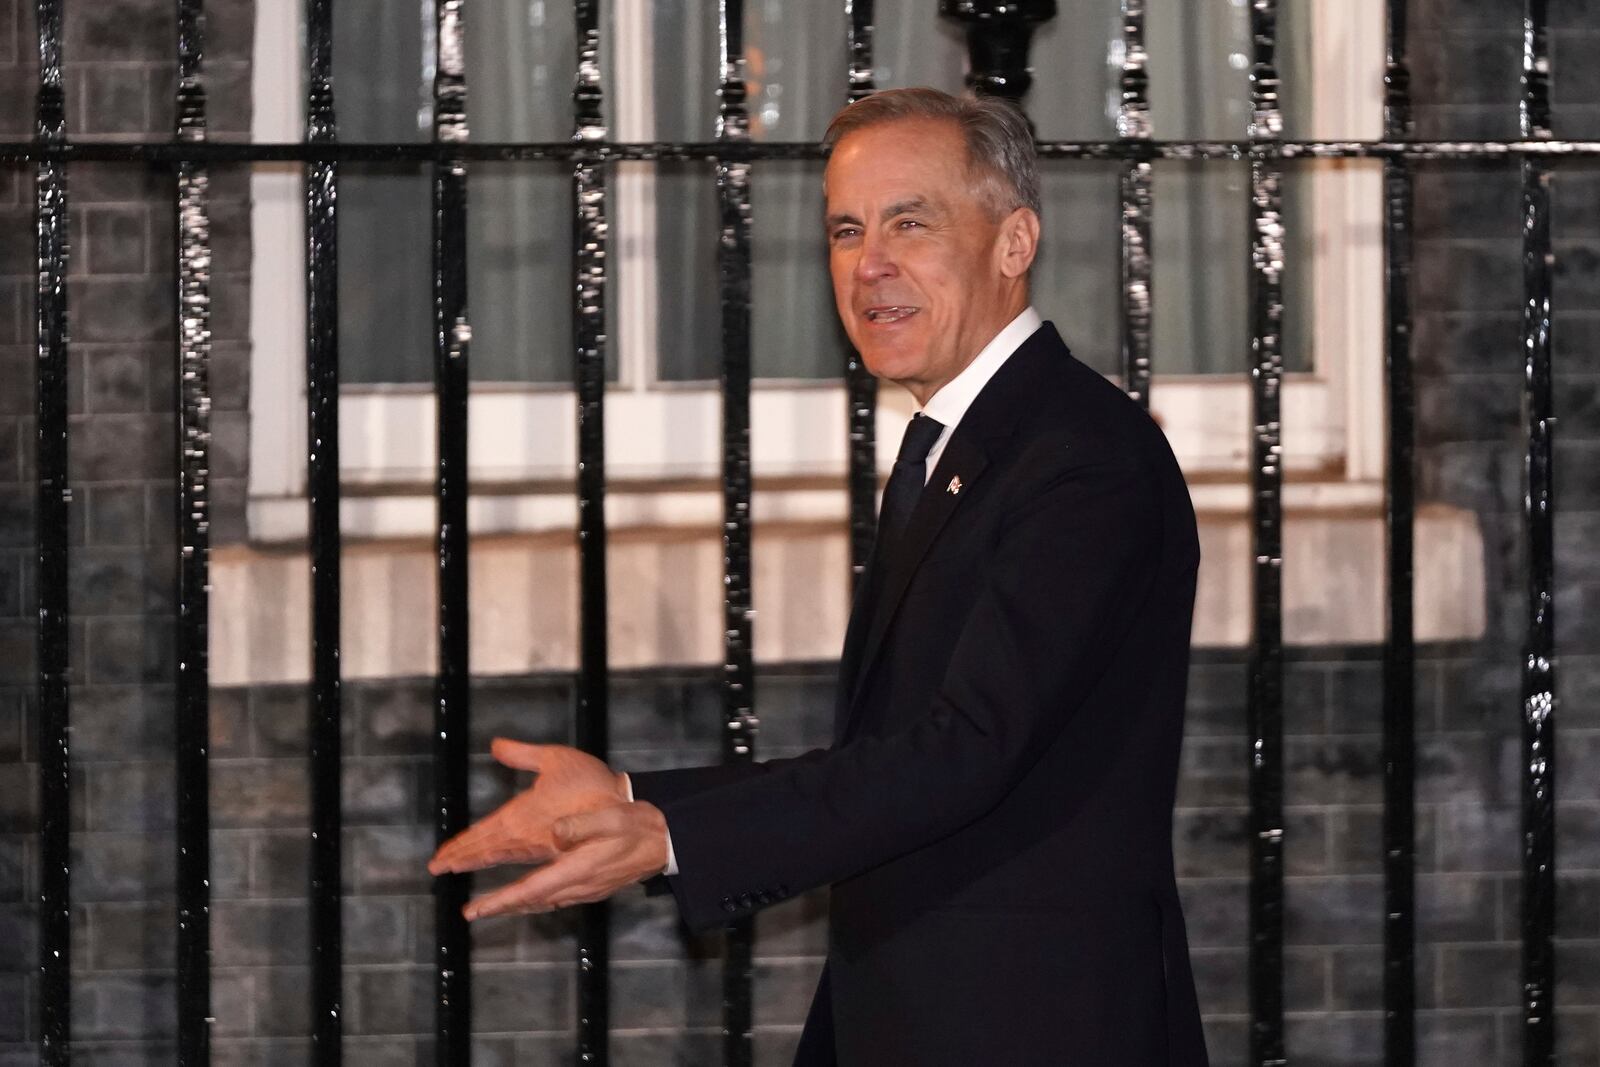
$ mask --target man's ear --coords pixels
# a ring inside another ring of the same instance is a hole
[[[997,247],[1002,276],[1009,278],[1018,278],[1026,275],[1036,256],[1040,231],[1040,221],[1038,216],[1031,208],[1019,207],[1011,212],[1001,223]]]

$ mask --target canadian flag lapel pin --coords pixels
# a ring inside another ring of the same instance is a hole
[[[952,478],[947,486],[947,492],[951,495],[958,495],[964,486],[958,474]]]

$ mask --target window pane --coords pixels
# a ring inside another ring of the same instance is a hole
[[[752,369],[758,377],[838,380],[844,373],[848,349],[832,295],[823,226],[822,163],[769,163],[753,169],[753,274]],[[745,27],[749,70],[752,138],[767,141],[819,141],[832,115],[848,100],[848,71],[844,4],[811,5],[761,0],[748,7]]]
[[[846,349],[833,304],[822,237],[821,163],[768,162],[751,167],[752,237],[752,371],[758,377],[770,379],[837,379],[843,372]],[[720,374],[721,324],[716,255],[721,220],[710,166],[672,164],[657,168],[658,301],[660,324],[657,372],[662,381],[713,380]],[[753,140],[814,142],[848,94],[843,4],[818,7],[762,0],[746,10],[747,103]],[[711,139],[715,132],[717,73],[716,3],[675,1],[653,5],[656,138]]]
[[[1025,103],[1039,137],[1044,140],[1093,140],[1115,138],[1117,73],[1110,64],[1115,52],[1113,42],[1119,42],[1120,24],[1118,0],[1068,0],[1060,4],[1057,17],[1036,30],[1032,46],[1033,84]],[[1197,0],[1187,1],[1201,7]]]
[[[1045,163],[1041,177],[1043,209],[1041,242],[1031,279],[1031,299],[1044,317],[1053,321],[1076,357],[1104,373],[1116,373],[1119,347],[1120,268],[1118,164],[1104,162],[1054,161]]]
[[[1249,287],[1250,213],[1248,164],[1216,161],[1191,163],[1172,161],[1155,164],[1154,194],[1152,355],[1156,373],[1243,374],[1251,368]],[[1162,139],[1235,140],[1248,136],[1251,111],[1249,74],[1251,42],[1248,6],[1238,2],[1195,4],[1185,0],[1152,0],[1148,24],[1153,136]],[[1288,261],[1284,275],[1284,357],[1287,370],[1310,370],[1308,261],[1304,253],[1310,246],[1304,170],[1289,168],[1283,182]],[[1286,126],[1294,127],[1309,102],[1306,19],[1296,17],[1290,4],[1280,7],[1279,58]]]
[[[1226,140],[1247,137],[1250,118],[1249,72],[1252,49],[1248,0],[1229,0],[1200,4],[1187,0],[1148,0],[1147,45],[1150,59],[1153,136],[1163,140]],[[1282,0],[1279,5],[1277,55],[1286,137],[1304,136],[1311,105],[1309,28],[1311,0]],[[1109,87],[1115,87],[1115,69]]]
[[[475,164],[469,179],[469,258],[474,380],[565,383],[571,377],[571,178],[560,164]],[[350,382],[426,382],[431,379],[430,200],[428,169],[350,165],[342,171],[341,256],[345,377]],[[1246,369],[1247,202],[1242,165],[1162,164],[1157,177],[1155,342],[1158,372],[1236,373]],[[821,164],[766,162],[753,166],[752,356],[757,377],[836,379],[847,350],[833,307],[821,231]],[[468,18],[469,114],[474,141],[564,140],[570,135],[573,38],[571,7],[531,0],[478,0]],[[1036,304],[1060,321],[1080,356],[1111,373],[1117,361],[1117,196],[1114,166],[1061,161],[1045,164],[1046,238],[1034,279]],[[721,347],[716,258],[719,224],[714,180],[707,164],[661,164],[655,171],[656,377],[669,381],[716,379]],[[348,140],[426,140],[430,135],[432,1],[346,0],[335,8],[341,136]],[[1151,0],[1152,104],[1157,137],[1236,138],[1248,123],[1248,8],[1234,0],[1211,4]],[[847,91],[844,4],[818,6],[755,0],[745,10],[752,137],[767,140],[815,140]],[[1043,139],[1113,137],[1118,50],[1117,0],[1069,0],[1035,36],[1029,111]],[[715,135],[717,55],[715,0],[659,0],[648,5],[654,61],[648,79],[651,138],[707,141]],[[920,0],[879,0],[874,44],[877,84],[961,87],[967,57],[963,29]],[[1285,182],[1289,233],[1287,366],[1308,369],[1306,272],[1295,269],[1306,230],[1298,169]],[[1290,134],[1305,114],[1303,0],[1284,4],[1280,53]],[[629,239],[629,220],[618,204],[613,211],[613,244]],[[607,64],[607,116],[614,115],[618,73]]]
[[[341,376],[346,384],[431,381],[431,275],[430,193],[427,167],[351,164],[339,168],[339,313]],[[346,0],[334,6],[334,61],[339,138],[355,142],[418,142],[431,137],[431,88],[422,64],[426,35],[431,38],[431,3],[395,3],[390,0]]]
[[[475,381],[526,382],[568,382],[572,380],[572,198],[570,169],[559,163],[479,164],[469,169],[469,312],[473,328],[471,372]],[[474,0],[467,13],[468,108],[472,139],[479,142],[537,142],[569,140],[573,129],[572,92],[576,74],[572,4],[537,0]]]
[[[879,89],[929,86],[953,93],[962,92],[966,61],[965,33],[959,25],[938,15],[938,5],[928,0],[878,0],[874,8],[875,22],[873,53],[875,83]]]
[[[474,381],[561,382],[571,381],[571,178],[563,164],[475,163],[468,171],[468,255],[469,314],[473,327],[471,371]],[[352,164],[341,171],[340,264],[342,282],[340,313],[344,379],[351,383],[424,383],[432,381],[431,240],[431,169]],[[561,141],[571,136],[574,34],[570,5],[524,0],[477,0],[466,23],[469,127],[474,141]],[[425,141],[431,138],[433,3],[348,0],[334,7],[340,135],[349,141]]]
[[[662,162],[655,169],[656,285],[658,305],[655,374],[662,381],[716,380],[720,366],[720,319],[716,259],[719,222],[717,199],[710,165],[702,163]],[[714,139],[719,75],[717,4],[712,0],[656,0],[649,4],[651,24],[650,139],[666,141],[708,141]]]

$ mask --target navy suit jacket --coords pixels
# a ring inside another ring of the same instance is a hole
[[[796,1062],[849,1067],[972,1067],[979,1064],[1195,1067],[1207,1063],[1171,856],[1171,829],[1199,548],[1192,505],[1176,461],[1156,423],[1114,385],[1073,358],[1048,322],[1002,365],[957,425],[898,545],[874,560],[852,613],[841,662],[833,746],[794,759],[632,775],[634,793],[664,811],[681,873],[667,880],[690,927],[712,928],[814,887],[831,885],[830,949]]]

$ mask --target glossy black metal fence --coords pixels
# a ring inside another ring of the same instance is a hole
[[[857,352],[851,349],[845,371],[848,400],[849,453],[847,477],[850,521],[850,549],[852,589],[856,589],[869,560],[876,531],[876,509],[877,475],[875,414],[878,382],[870,373]],[[853,102],[875,91],[873,68],[873,0],[846,0],[848,20],[849,76],[848,100]]]
[[[608,674],[604,427],[606,345],[604,296],[607,274],[608,221],[604,167],[593,156],[577,156],[573,164],[575,377],[578,409],[579,466],[577,474],[580,593],[580,662],[576,690],[576,746],[603,760],[608,759]],[[584,905],[578,947],[578,1063],[608,1063],[609,1001],[609,903]],[[574,91],[575,143],[591,146],[605,140],[600,59],[599,0],[576,0],[578,80]]]
[[[1283,467],[1281,418],[1283,302],[1285,247],[1281,163],[1254,153],[1250,158],[1251,252],[1250,279],[1253,429],[1250,471],[1252,505],[1253,619],[1248,695],[1250,871],[1249,945],[1250,1061],[1261,1066],[1285,1063],[1283,987],[1283,865],[1284,841],[1283,796],[1282,497]],[[1277,9],[1274,0],[1259,0],[1250,8],[1253,43],[1251,139],[1255,144],[1280,139],[1283,131],[1276,54]]]
[[[468,356],[471,334],[467,311],[467,170],[459,156],[436,161],[433,173],[433,235],[434,379],[437,408],[437,497],[438,653],[434,731],[435,827],[439,844],[465,828],[470,821],[468,782],[470,674],[468,588]],[[471,935],[462,911],[470,894],[471,876],[456,873],[435,879],[436,1061],[442,1066],[469,1062],[471,1046]],[[436,42],[433,105],[433,142],[451,150],[468,139],[465,55],[465,0],[439,0],[435,10]]]
[[[40,161],[36,176],[36,253],[38,269],[36,300],[37,507],[36,540],[38,575],[37,683],[38,707],[40,933],[38,943],[40,1060],[47,1067],[66,1064],[69,1060],[71,935],[70,909],[68,561],[70,493],[68,457],[67,242],[68,228],[66,166],[58,160]],[[66,104],[62,81],[61,0],[40,0],[37,10],[40,79],[37,103],[37,141],[44,145],[64,144]]]
[[[1551,363],[1553,256],[1550,195],[1551,167],[1547,159],[1522,159],[1524,408],[1527,432],[1525,522],[1528,551],[1528,613],[1523,665],[1522,836],[1523,865],[1521,902],[1524,1063],[1555,1063],[1555,964],[1553,939],[1555,915],[1555,689],[1553,412]],[[1526,0],[1520,119],[1522,136],[1543,141],[1552,139],[1547,0]]]
[[[324,161],[307,165],[306,219],[307,299],[307,473],[312,591],[312,701],[308,727],[312,834],[310,863],[312,1040],[316,1067],[334,1067],[342,1061],[342,1036],[341,737],[340,596],[341,554],[338,413],[337,258],[337,163]],[[337,137],[332,84],[332,0],[309,0],[307,7],[307,143],[332,143]]]
[[[40,827],[40,1060],[66,1064],[70,1027],[66,172],[73,161],[170,162],[176,168],[179,533],[177,671],[179,821],[177,867],[178,1062],[201,1065],[210,1059],[207,763],[209,233],[207,167],[221,162],[299,161],[307,168],[307,416],[315,650],[310,752],[312,771],[312,1006],[315,1062],[340,1062],[339,454],[337,452],[337,163],[433,163],[440,663],[435,721],[435,824],[441,838],[468,822],[466,165],[473,160],[553,160],[572,166],[574,377],[578,407],[581,648],[575,739],[588,752],[607,754],[604,400],[608,166],[621,160],[699,160],[715,164],[721,218],[725,759],[754,757],[753,631],[751,629],[750,166],[758,161],[821,159],[818,143],[752,143],[745,111],[741,0],[721,0],[718,140],[708,143],[623,144],[607,141],[600,63],[599,0],[576,0],[575,136],[567,144],[473,144],[468,141],[463,0],[437,0],[433,140],[430,144],[342,144],[336,135],[330,0],[307,0],[307,133],[302,145],[218,144],[206,141],[201,0],[178,0],[178,128],[171,143],[73,145],[66,140],[60,0],[37,0],[40,87],[32,142],[0,144],[0,161],[36,163]],[[1046,160],[1120,160],[1124,385],[1148,406],[1151,386],[1152,163],[1157,160],[1247,160],[1250,167],[1255,624],[1250,673],[1250,1059],[1256,1065],[1283,1064],[1282,275],[1287,268],[1281,183],[1286,164],[1329,157],[1383,160],[1388,456],[1388,630],[1384,675],[1385,1062],[1415,1062],[1413,517],[1415,511],[1410,299],[1413,160],[1517,159],[1523,170],[1529,608],[1520,719],[1523,725],[1523,1062],[1554,1063],[1554,646],[1551,176],[1559,159],[1600,157],[1600,142],[1557,141],[1550,126],[1547,0],[1526,0],[1520,141],[1417,142],[1412,140],[1405,0],[1389,0],[1384,141],[1283,140],[1276,58],[1277,0],[1251,0],[1253,119],[1246,142],[1152,140],[1144,0],[1123,0],[1118,140],[1039,145]],[[944,0],[941,11],[967,28],[971,63],[969,85],[1021,101],[1029,85],[1028,48],[1034,28],[1057,14],[1051,0]],[[436,1061],[467,1064],[470,1055],[470,937],[459,912],[469,889],[465,875],[438,879],[436,912]],[[848,384],[851,562],[857,576],[871,547],[876,489],[874,382],[855,355],[843,370]],[[585,908],[578,948],[580,1063],[608,1063],[608,911]],[[752,930],[748,922],[729,928],[724,982],[724,1061],[746,1065],[752,1059]],[[873,90],[873,0],[847,0],[849,82],[840,99],[857,99]]]
[[[1384,958],[1385,1058],[1390,1067],[1409,1067],[1415,1060],[1415,913],[1414,718],[1415,694],[1413,604],[1414,564],[1415,466],[1410,303],[1412,177],[1410,160],[1399,158],[1384,161],[1385,226],[1386,380],[1388,422],[1385,500],[1388,614],[1383,672],[1384,894]],[[1406,4],[1391,3],[1388,10],[1385,79],[1384,135],[1393,141],[1411,134],[1411,101],[1406,49]]]
[[[754,712],[755,680],[754,673],[751,504],[752,482],[750,423],[751,389],[751,205],[749,160],[718,159],[715,170],[719,204],[718,283],[721,304],[722,480],[722,535],[724,578],[724,662],[721,679],[722,704],[725,720],[722,753],[725,762],[753,761],[757,722]],[[723,1058],[730,1067],[746,1067],[753,1062],[753,919],[743,918],[728,925],[725,932],[723,988]],[[717,136],[719,145],[748,142],[742,0],[719,0],[720,72]]]
[[[184,160],[177,165],[177,289],[178,529],[178,566],[176,659],[177,895],[177,1058],[181,1067],[198,1067],[209,1062],[212,1019],[210,969],[209,667],[210,357],[210,294],[211,260],[207,167],[202,161]],[[200,0],[180,0],[178,7],[177,143],[198,144],[206,138],[206,98],[202,70],[204,17]]]

